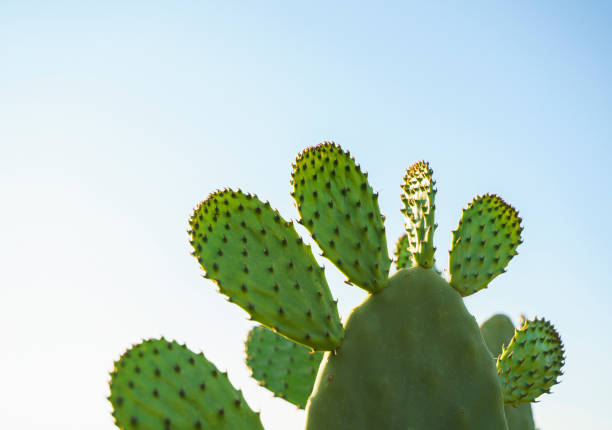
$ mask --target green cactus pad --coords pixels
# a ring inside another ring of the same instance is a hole
[[[303,410],[312,391],[319,366],[324,353],[311,351],[307,348],[291,341],[261,326],[256,326],[250,332],[246,343],[247,365],[251,369],[253,377],[277,396],[291,402]]]
[[[317,377],[313,394],[307,406],[307,430],[333,429],[340,430],[403,429],[426,430],[507,430],[504,416],[502,393],[492,357],[484,342],[474,317],[469,314],[460,295],[443,279],[431,269],[414,267],[399,271],[390,278],[387,286],[377,294],[368,296],[362,304],[353,310],[345,325],[345,338],[341,347],[333,353],[326,353]]]
[[[427,162],[421,161],[410,166],[407,170],[402,187],[403,193],[401,197],[404,205],[402,212],[407,220],[406,229],[408,236],[409,247],[414,265],[418,265],[430,269],[435,263],[433,239],[436,228],[435,219],[435,195],[437,191],[434,187],[435,183],[432,177],[433,172]]]
[[[286,222],[279,213],[253,195],[245,194],[240,191],[224,190],[212,194],[196,208],[190,220],[192,243],[194,254],[206,272],[206,277],[214,280],[222,293],[249,313],[251,318],[295,341],[317,350],[333,350],[340,344],[343,334],[336,304],[333,300],[322,269],[316,262],[309,246],[305,245],[291,222]]]
[[[486,194],[474,199],[463,212],[458,228],[453,232],[452,243],[449,259],[450,284],[463,296],[467,296],[487,287],[489,282],[501,273],[505,272],[505,268],[513,256],[517,254],[516,249],[522,241],[521,236],[522,228],[520,224],[521,220],[516,210],[499,197],[495,195]]]
[[[550,322],[537,318],[531,321],[526,321],[520,329],[516,331],[508,346],[504,348],[497,361],[498,374],[502,384],[505,403],[511,405],[526,402],[532,402],[543,393],[550,393],[550,388],[558,382],[557,378],[562,374],[561,369],[564,364],[564,350],[560,337]]]
[[[502,351],[503,345],[508,344],[514,335],[515,328],[510,318],[505,315],[497,314],[490,318],[481,325],[481,332],[489,350],[496,359]],[[535,430],[532,408],[530,403],[522,403],[517,405],[506,405],[504,409],[509,430]]]
[[[125,352],[115,364],[110,383],[111,394],[109,398],[114,410],[113,415],[119,428],[126,430],[183,430],[206,429],[248,430],[263,429],[258,413],[253,412],[246,402],[241,392],[235,389],[229,381],[226,373],[222,373],[201,354],[196,354],[179,343],[161,340],[146,340]]]
[[[299,154],[293,167],[292,176],[293,194],[301,218],[300,222],[307,228],[325,256],[337,266],[347,277],[348,281],[370,292],[376,292],[383,288],[387,281],[390,264],[385,235],[384,218],[380,213],[378,202],[378,194],[374,194],[367,180],[367,173],[363,173],[349,153],[345,152],[335,143],[327,142],[308,148]]]
[[[395,259],[396,268],[399,270],[405,268],[409,268],[413,266],[412,255],[408,249],[409,245],[408,235],[404,234],[398,239],[394,253]]]

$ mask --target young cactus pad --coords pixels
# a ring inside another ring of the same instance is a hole
[[[251,318],[295,341],[317,350],[331,350],[339,345],[343,335],[336,304],[333,300],[322,269],[315,260],[311,250],[298,235],[292,223],[284,220],[279,213],[253,195],[231,190],[224,190],[213,193],[195,209],[190,221],[193,252],[206,272],[205,276],[214,280],[222,293],[249,313]]]
[[[526,402],[531,402],[544,393],[550,393],[550,388],[558,382],[557,378],[562,375],[561,369],[565,361],[563,345],[559,335],[549,321],[537,319],[525,321],[521,328],[516,331],[508,346],[504,348],[497,360],[497,367],[499,376],[502,382],[505,403],[511,405]]]
[[[410,245],[409,242],[408,235],[404,234],[398,239],[394,253],[395,259],[396,268],[399,270],[405,268],[409,268],[413,266],[412,258],[412,254],[409,250]]]
[[[201,354],[194,353],[184,346],[172,341],[161,339],[144,341],[125,352],[115,364],[110,383],[111,394],[109,398],[113,407],[116,424],[120,429],[129,430],[191,430],[195,429],[236,430],[263,430],[258,414],[251,410],[244,399],[242,393],[234,388],[229,381],[226,373],[222,373]]]
[[[515,327],[509,317],[498,313],[490,318],[481,325],[481,332],[489,350],[496,359],[502,351],[503,346],[509,343],[513,336],[515,331]],[[509,430],[535,430],[532,408],[530,403],[522,403],[517,405],[506,405],[504,409]]]
[[[246,362],[252,372],[252,376],[262,385],[269,389],[274,395],[284,399],[303,409],[312,391],[319,366],[324,354],[320,352],[314,352],[281,336],[262,326],[256,326],[249,333],[246,345]]]
[[[421,161],[409,167],[404,178],[402,200],[405,206],[402,210],[407,222],[406,226],[408,243],[413,259],[413,263],[425,268],[432,268],[435,262],[433,240],[435,230],[437,226],[435,222],[435,195],[437,191],[434,187],[435,183],[432,177],[433,173],[428,163]]]

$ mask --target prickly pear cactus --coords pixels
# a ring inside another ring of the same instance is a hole
[[[406,231],[395,252],[398,271],[389,278],[390,264],[384,222],[375,193],[368,182],[368,176],[351,155],[334,143],[326,142],[300,152],[292,169],[292,192],[302,223],[327,258],[347,277],[346,282],[370,293],[342,324],[322,268],[317,263],[310,248],[297,233],[291,221],[285,220],[269,203],[241,190],[218,190],[197,206],[190,219],[191,245],[206,278],[215,282],[221,292],[263,326],[254,328],[246,342],[246,361],[256,379],[273,393],[303,408],[306,404],[306,430],[334,429],[491,430],[508,428],[503,404],[529,403],[556,383],[564,358],[560,338],[545,320],[527,321],[494,362],[474,317],[467,310],[462,298],[483,289],[504,270],[521,242],[521,220],[515,210],[498,196],[488,194],[475,198],[464,211],[457,229],[453,232],[447,280],[435,268],[435,183],[429,163],[418,162],[408,168],[402,187]],[[250,410],[239,393],[206,359],[170,342],[147,341],[123,355],[111,377],[111,399],[118,425],[124,429],[261,428],[258,416]],[[201,382],[216,396],[197,395]]]
[[[513,337],[515,330],[514,325],[508,316],[500,314],[496,314],[490,318],[481,325],[481,332],[488,348],[496,359],[502,353],[504,346],[508,344]],[[530,403],[522,403],[517,405],[506,405],[504,409],[508,424],[509,430],[535,430],[535,427],[531,405]]]

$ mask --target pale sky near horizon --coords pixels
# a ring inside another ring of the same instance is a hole
[[[477,194],[496,192],[518,209],[524,221],[524,241],[506,273],[494,280],[488,289],[466,299],[466,305],[480,323],[496,312],[551,319],[561,334],[568,359],[561,382],[533,408],[541,430],[612,429],[608,408],[612,327],[610,282],[612,187],[612,3],[602,2],[472,2],[468,4],[405,2],[312,2],[289,5],[284,2],[146,2],[6,1],[0,3],[0,326],[3,332],[0,354],[0,427],[14,429],[113,430],[107,383],[113,361],[130,345],[144,338],[165,335],[202,352],[244,390],[249,405],[260,410],[267,430],[302,428],[304,415],[253,382],[244,363],[243,341],[252,325],[243,311],[226,301],[202,275],[188,245],[187,220],[194,206],[218,187],[240,187],[268,200],[287,218],[298,218],[289,193],[290,165],[299,151],[322,140],[333,140],[349,150],[369,173],[370,183],[380,194],[390,251],[403,230],[399,186],[406,167],[418,159],[430,160],[438,186],[436,247],[439,264],[445,268],[450,238],[464,206]],[[321,257],[343,317],[365,297],[361,290],[343,284],[343,276]]]

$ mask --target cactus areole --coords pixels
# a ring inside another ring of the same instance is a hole
[[[346,283],[367,290],[368,296],[342,324],[322,267],[316,261],[309,245],[299,236],[292,221],[285,220],[268,202],[241,190],[224,189],[214,192],[196,207],[191,217],[189,234],[194,254],[207,278],[213,281],[228,300],[244,309],[260,326],[253,328],[246,343],[247,363],[260,385],[306,411],[306,430],[410,429],[415,430],[508,430],[504,406],[533,401],[555,384],[564,363],[564,350],[558,334],[547,320],[526,321],[495,360],[473,316],[467,310],[462,298],[484,289],[504,271],[521,243],[521,219],[514,208],[494,194],[479,195],[467,206],[452,237],[447,280],[435,269],[435,183],[430,165],[422,160],[406,169],[401,194],[407,233],[399,239],[394,253],[397,272],[391,277],[384,218],[380,212],[377,194],[368,183],[368,175],[350,154],[334,143],[325,142],[300,152],[292,169],[293,197],[302,223],[328,260],[346,276]],[[205,358],[166,341],[148,341],[127,351],[116,364],[111,379],[111,400],[118,426],[123,429],[149,428],[154,429],[228,428],[245,429],[262,428],[258,418],[226,378],[209,378],[219,372]],[[211,388],[204,397],[197,380]]]

